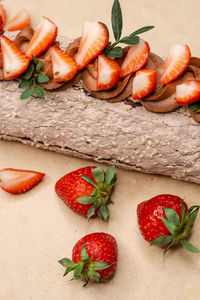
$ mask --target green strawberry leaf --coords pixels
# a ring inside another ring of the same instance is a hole
[[[81,260],[84,262],[89,260],[88,254],[85,248],[87,246],[85,245],[89,245],[87,244],[88,243],[84,244],[81,250]]]
[[[27,89],[21,94],[20,99],[23,100],[27,99],[28,98],[33,94],[34,88],[35,87],[31,87]]]
[[[75,268],[74,271],[74,279],[80,279],[80,275],[83,269],[84,265],[84,263],[78,263]]]
[[[59,259],[59,263],[63,266],[67,268],[75,264],[72,262],[73,261],[67,258],[64,258],[60,260]]]
[[[89,270],[88,273],[88,277],[92,280],[98,282],[101,280],[101,277],[99,273],[93,270]]]
[[[92,206],[91,207],[88,211],[87,214],[88,221],[92,216],[96,215],[95,214],[96,207],[94,205]]]
[[[66,270],[64,274],[63,273],[63,277],[64,277],[70,272],[75,269],[76,265],[77,264],[74,264],[66,268]]]
[[[119,1],[118,0],[114,0],[114,3],[112,9],[112,14],[111,19],[112,23],[112,27],[115,39],[117,42],[120,39],[122,31],[123,24],[122,17],[122,13]]]
[[[39,61],[36,65],[35,69],[37,72],[40,71],[43,65],[43,62],[41,61]]]
[[[105,220],[109,219],[110,215],[110,211],[108,207],[106,207],[108,206],[103,204],[101,205],[99,210],[104,220]]]
[[[170,233],[173,234],[176,232],[177,228],[177,226],[173,223],[169,221],[162,217],[159,218],[163,221],[163,222]]]
[[[150,244],[150,246],[161,246],[169,244],[173,239],[173,236],[169,235],[164,235],[166,236],[161,236],[153,240]]]
[[[184,202],[182,199],[181,206],[181,212],[182,220],[185,216],[185,211]]]
[[[94,178],[97,183],[104,183],[104,170],[103,172],[102,168],[94,168],[96,169],[92,169],[92,173]]]
[[[200,250],[199,250],[194,246],[192,244],[185,240],[182,240],[181,243],[185,249],[186,249],[191,252],[196,253],[200,253]]]
[[[120,43],[123,43],[129,45],[135,45],[139,43],[139,37],[137,36],[131,36],[130,34],[130,36],[122,38],[120,41]]]
[[[200,109],[200,101],[197,102],[192,104],[191,104],[188,106],[190,111],[196,111]]]
[[[114,184],[112,183],[114,180],[116,175],[115,174],[115,167],[114,165],[110,167],[109,167],[106,172],[105,177],[106,184]]]
[[[168,220],[169,221],[173,223],[173,224],[177,226],[180,225],[180,220],[179,216],[176,211],[170,208],[166,207],[164,207],[165,214]]]
[[[110,265],[111,267],[111,265],[102,261],[96,261],[98,262],[94,262],[92,265],[93,270],[103,270],[109,267]]]
[[[191,214],[192,210],[196,209],[197,207],[199,210],[200,206],[196,205],[193,206],[191,206],[188,210],[186,214],[188,216]]]
[[[82,204],[89,204],[93,203],[96,199],[94,196],[90,195],[86,196],[84,196],[76,199],[76,201]]]
[[[121,57],[123,55],[122,50],[122,48],[120,47],[116,47],[112,48],[106,52],[106,57],[111,58]]]
[[[80,175],[80,177],[87,181],[89,183],[96,188],[97,188],[97,186],[93,180],[89,177],[84,175]]]
[[[190,223],[193,227],[193,225],[197,217],[198,211],[199,211],[199,207],[198,207],[192,212],[191,212],[189,216]]]
[[[49,77],[43,74],[39,74],[41,75],[36,76],[36,81],[39,83],[45,83],[49,81]]]
[[[39,86],[35,86],[34,89],[38,98],[43,99],[44,97],[44,89],[43,88]]]
[[[24,88],[30,85],[32,81],[33,80],[28,80],[22,79],[21,83],[18,85],[18,88]]]

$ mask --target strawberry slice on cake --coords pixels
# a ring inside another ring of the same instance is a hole
[[[104,90],[112,88],[118,81],[119,79],[120,72],[120,68],[118,64],[112,59],[111,58],[107,58],[104,54],[100,54],[98,57],[98,65],[97,82],[97,86],[98,90]]]
[[[31,19],[29,14],[24,10],[22,10],[7,23],[4,29],[6,31],[14,31],[23,30],[25,28],[30,26],[30,21]]]
[[[53,46],[50,51],[51,55],[53,71],[53,80],[56,82],[61,82],[71,80],[75,75],[77,71],[77,66],[75,61],[74,58],[66,53],[58,47],[57,46]]]
[[[139,70],[144,66],[148,59],[150,52],[150,48],[148,43],[142,39],[140,39],[139,43],[131,46],[122,64],[121,68],[120,77],[122,78]]]
[[[157,80],[157,73],[155,70],[151,69],[144,68],[144,69],[139,70],[136,74],[133,80],[132,97],[134,99],[139,99],[143,98],[152,93],[156,86]]]
[[[5,80],[10,80],[15,78],[19,76],[23,73],[25,72],[29,65],[29,60],[27,56],[10,40],[6,37],[2,35],[1,37],[0,35],[0,40],[2,56],[3,64],[3,76]]]
[[[183,83],[179,85],[177,85],[176,90],[176,102],[181,105],[187,105],[195,102],[199,100],[200,100],[200,80],[188,80]]]
[[[32,55],[36,57],[43,53],[46,50],[53,44],[57,36],[57,27],[52,21],[47,18],[44,17],[42,21],[40,23],[38,27],[28,45],[26,52],[26,55],[30,58],[28,59],[32,59]]]
[[[80,43],[79,47],[78,52],[75,59],[79,70],[83,69],[86,65],[99,55],[104,49],[106,46],[108,42],[108,34],[107,30],[103,24],[98,22],[86,22],[84,25],[83,32]]]
[[[185,70],[190,62],[191,54],[189,47],[186,45],[175,45],[170,48],[169,54],[164,67],[163,73],[161,77],[161,85],[165,85],[173,81],[181,75]]]

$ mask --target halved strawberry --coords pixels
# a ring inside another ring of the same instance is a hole
[[[0,170],[0,187],[4,190],[12,194],[19,194],[27,191],[37,184],[45,175],[44,173],[37,172],[33,171],[16,169],[9,168],[5,168],[5,169]]]
[[[155,70],[151,69],[144,68],[136,72],[136,74],[133,80],[132,98],[135,99],[139,99],[143,98],[151,93],[152,93],[156,86],[157,80],[157,73]]]
[[[169,54],[164,67],[163,73],[161,77],[161,85],[165,85],[169,83],[174,80],[182,74],[190,62],[191,54],[189,47],[186,45],[175,45],[170,48]]]
[[[179,85],[176,86],[176,102],[181,105],[187,105],[195,102],[199,100],[200,100],[200,80],[188,80],[183,83]]]
[[[53,79],[56,83],[57,82],[67,81],[73,78],[77,71],[77,66],[75,61],[73,57],[67,54],[57,46],[53,46],[51,49],[51,55],[53,71]]]
[[[140,39],[139,43],[131,46],[125,58],[121,67],[120,77],[122,78],[137,71],[143,67],[147,61],[150,53],[150,48],[148,43],[142,39]]]
[[[28,45],[26,52],[26,55],[30,58],[28,59],[32,59],[32,55],[34,55],[36,57],[38,56],[50,47],[54,42],[57,36],[57,28],[55,24],[50,20],[47,18],[43,18]]]
[[[100,54],[98,57],[98,67],[97,82],[97,86],[98,90],[104,90],[112,88],[117,82],[119,79],[120,72],[120,68],[118,64],[112,59],[111,58],[107,58],[104,54]]]
[[[3,64],[3,75],[5,80],[8,80],[13,79],[19,76],[23,73],[25,72],[29,65],[29,60],[27,56],[10,40],[6,37],[4,36],[0,36],[1,48]]]
[[[108,33],[104,25],[98,22],[86,22],[84,25],[83,32],[80,43],[79,49],[75,59],[79,70],[83,69],[86,65],[101,53],[106,46],[108,42]]]
[[[7,14],[2,4],[0,4],[0,15],[1,15],[3,20],[3,24],[5,25],[7,17]]]
[[[29,26],[30,26],[30,15],[24,10],[22,10],[7,23],[4,29],[6,31],[14,31],[21,30]]]

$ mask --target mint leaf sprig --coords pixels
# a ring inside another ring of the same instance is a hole
[[[44,97],[44,88],[36,84],[39,83],[45,83],[49,81],[49,77],[43,74],[37,74],[41,69],[43,65],[43,61],[39,61],[32,55],[33,60],[31,62],[28,68],[24,74],[23,73],[22,79],[18,87],[19,88],[28,88],[24,91],[23,91],[20,97],[21,100],[27,99],[28,98],[35,93],[38,98],[43,99]]]
[[[115,42],[105,48],[105,54],[107,57],[114,58],[123,56],[122,49],[120,46],[115,47],[120,43],[128,45],[135,45],[139,43],[139,39],[138,35],[154,28],[154,26],[147,26],[143,27],[127,36],[121,38],[122,31],[123,25],[123,21],[121,7],[119,1],[120,0],[114,0],[111,17],[113,33],[115,38]],[[107,26],[105,26],[107,30],[108,32]]]
[[[200,100],[194,103],[189,105],[189,110],[192,111],[196,111],[200,109]]]

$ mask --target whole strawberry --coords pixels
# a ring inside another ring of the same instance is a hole
[[[66,268],[66,270],[63,276],[67,275],[70,271],[74,270],[74,277],[71,279],[84,279],[84,286],[86,286],[89,280],[97,282],[103,281],[108,279],[114,272],[116,268],[118,253],[117,243],[115,239],[112,235],[106,233],[100,232],[89,234],[80,239],[75,245],[72,252],[72,260],[65,258],[62,259],[58,262]]]
[[[163,194],[164,195],[159,195],[147,201],[140,203],[137,208],[137,212],[138,222],[141,233],[146,241],[153,245],[165,247],[165,252],[171,247],[176,244],[180,243],[188,250],[196,253],[200,252],[197,248],[190,244],[186,239],[190,234],[198,212],[200,206],[193,206],[188,209],[187,205],[182,199],[178,197],[173,195]]]
[[[110,217],[110,212],[107,206],[109,204],[112,202],[110,198],[112,188],[116,181],[116,177],[114,165],[108,168],[105,174],[103,170],[99,168],[93,166],[91,167],[85,167],[72,172],[67,174],[57,181],[55,186],[55,190],[59,198],[61,198],[76,214],[90,218],[94,215],[98,214],[102,219],[106,220]]]

